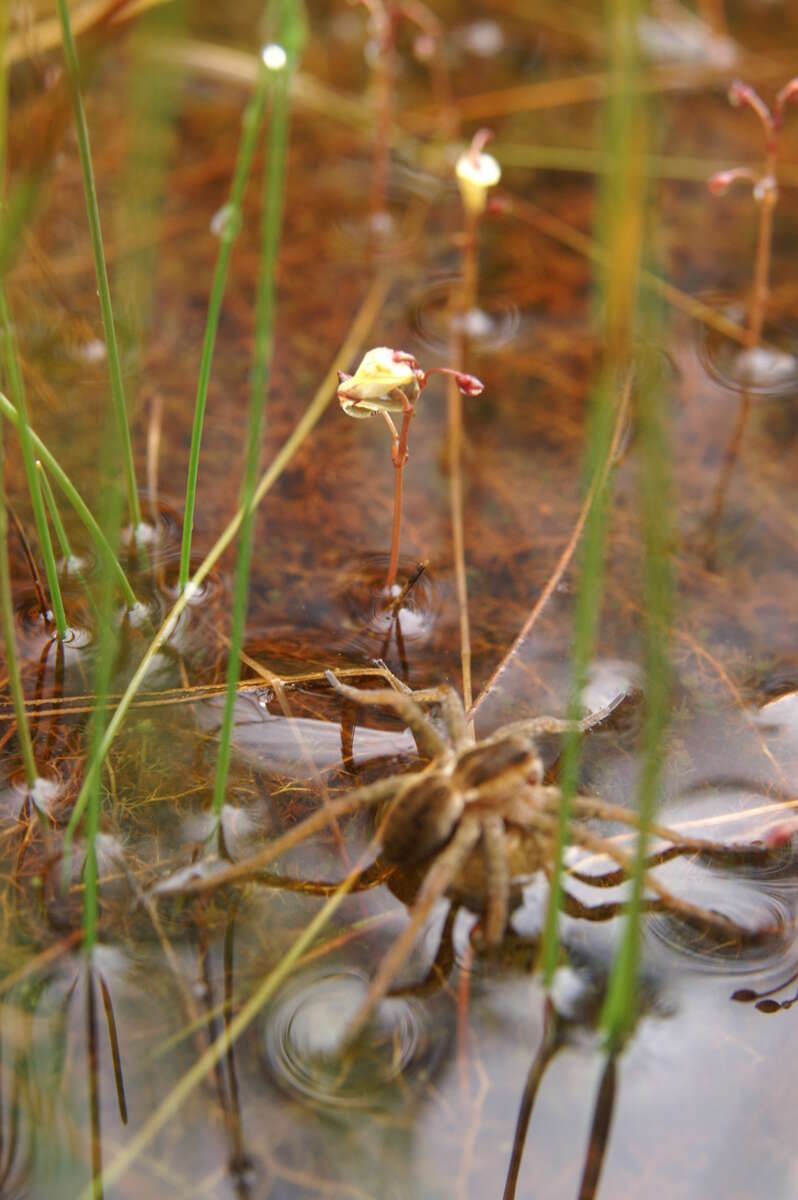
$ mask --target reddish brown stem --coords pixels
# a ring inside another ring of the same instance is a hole
[[[750,349],[756,347],[760,343],[765,317],[768,297],[773,218],[777,195],[775,180],[775,163],[769,154],[766,169],[766,178],[773,180],[773,186],[765,191],[760,202],[760,217],[754,271],[753,292],[747,327],[747,342]]]
[[[385,583],[385,591],[390,592],[396,581],[399,552],[403,482],[403,470],[408,457],[407,447],[410,423],[414,411],[412,405],[406,400],[401,429],[393,448],[392,455],[394,466],[394,503],[391,547],[388,570]]]
[[[379,56],[377,71],[377,122],[375,138],[370,197],[370,213],[373,231],[377,229],[380,219],[387,211],[387,183],[390,154],[395,66],[394,31],[395,15],[389,8],[384,11],[378,28]]]

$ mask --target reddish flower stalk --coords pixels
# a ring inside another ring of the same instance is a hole
[[[366,354],[354,375],[339,372],[338,398],[345,413],[356,418],[370,418],[378,413],[382,415],[391,433],[394,471],[394,499],[391,546],[388,570],[384,587],[389,594],[396,581],[399,551],[404,467],[408,459],[408,441],[410,424],[418,397],[432,374],[445,374],[451,376],[462,393],[468,396],[479,396],[485,387],[475,376],[449,368],[437,367],[424,371],[412,355],[386,347],[377,347]],[[402,413],[401,429],[396,428],[390,413]]]
[[[393,118],[396,65],[396,34],[399,21],[404,18],[417,26],[421,33],[416,43],[418,56],[429,62],[438,105],[444,115],[442,119],[449,123],[453,109],[448,75],[441,51],[443,27],[433,12],[420,0],[349,0],[363,5],[370,15],[378,49],[376,69],[377,113],[370,194],[370,213],[373,232],[379,229],[388,210],[387,188]]]
[[[760,343],[765,317],[768,295],[774,208],[778,199],[778,170],[781,152],[780,137],[786,106],[798,96],[798,76],[789,81],[778,93],[771,110],[751,86],[735,80],[728,91],[730,104],[750,107],[761,123],[765,137],[765,155],[762,170],[758,172],[750,168],[741,167],[716,173],[708,182],[709,189],[713,195],[723,195],[738,179],[751,183],[754,198],[760,207],[760,217],[755,258],[752,297],[747,326],[747,345],[751,350]]]

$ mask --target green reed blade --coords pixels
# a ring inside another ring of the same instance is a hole
[[[103,560],[107,562],[124,596],[127,607],[134,608],[139,604],[135,594],[111,546],[97,521],[66,473],[48,448],[34,430],[30,428],[30,435],[35,453],[42,461],[83,523]],[[17,411],[5,395],[0,391],[0,414],[11,422],[19,433],[20,423]]]
[[[233,603],[225,698],[213,795],[213,810],[217,820],[222,810],[229,769],[235,702],[240,671],[240,656],[243,643],[255,516],[252,504],[256,485],[274,343],[275,275],[281,235],[284,200],[285,161],[290,114],[289,93],[291,77],[296,59],[287,59],[280,65],[279,52],[284,48],[276,43],[269,48],[277,62],[269,72],[273,79],[268,160],[264,171],[261,225],[261,263],[258,277],[255,322],[255,341],[251,379],[250,410],[245,475],[241,499],[243,514],[239,536],[239,546],[234,578]]]
[[[68,562],[73,559],[73,555],[67,533],[60,515],[50,483],[41,460],[37,459],[36,466],[46,507],[56,535],[63,558]]]
[[[67,565],[74,568],[75,574],[85,593],[96,619],[101,617],[88,582],[80,566],[80,560],[73,553],[69,539],[59,511],[51,485],[43,464],[38,458],[36,465],[47,510],[52,524],[64,559]]]
[[[96,589],[95,603],[98,614],[94,671],[92,691],[93,703],[88,732],[88,762],[93,762],[99,753],[107,722],[107,703],[113,666],[116,658],[119,624],[114,618],[115,579],[111,562],[106,558],[100,563],[100,576]],[[90,953],[97,941],[99,912],[98,893],[98,869],[96,847],[100,824],[101,802],[101,771],[91,771],[87,773],[84,829],[85,855],[82,877],[83,889],[83,943],[85,952]],[[109,465],[109,476],[102,481],[98,509],[105,538],[111,545],[119,540],[123,508],[122,490]],[[116,421],[109,414],[100,459],[101,464],[116,464],[119,460],[121,435]]]
[[[36,466],[23,381],[16,349],[15,338],[3,285],[0,281],[0,336],[2,340],[2,358],[4,370],[18,416],[18,429],[24,467],[41,551],[43,559],[57,637],[62,641],[67,631],[67,624],[54,553]]]
[[[6,667],[17,726],[17,736],[24,765],[26,781],[29,789],[35,785],[38,776],[28,724],[24,695],[16,646],[14,610],[8,553],[8,518],[5,500],[4,471],[4,454],[2,428],[0,423],[0,610]]]
[[[643,156],[645,151],[644,108],[634,88],[637,70],[636,31],[637,0],[607,0],[607,14],[613,83],[605,108],[605,154],[614,167],[601,179],[598,220],[599,241],[607,247],[606,268],[599,280],[598,296],[601,307],[601,338],[606,350],[591,402],[586,457],[586,488],[606,458],[611,441],[614,405],[631,343],[638,283],[644,188]],[[581,698],[594,649],[603,592],[605,546],[611,487],[603,488],[590,509],[585,526],[582,555],[582,571],[575,609],[569,718],[575,720],[581,716]],[[559,916],[563,887],[563,855],[568,842],[571,802],[578,783],[581,737],[573,732],[565,738],[560,784],[562,792],[550,894],[541,953],[545,984],[550,985],[559,960]]]
[[[27,786],[32,789],[37,779],[37,771],[29,729],[16,643],[14,609],[8,551],[8,517],[5,500],[5,478],[4,445],[0,423],[0,619],[10,691],[17,724],[17,736],[23,761]],[[0,14],[0,187],[5,177],[7,134],[8,94],[8,77],[5,54],[8,29],[7,5],[2,4]],[[3,230],[8,218],[7,208],[3,207],[0,223],[0,246],[4,240]],[[2,289],[3,273],[2,255],[0,255],[0,289]]]
[[[638,792],[640,831],[637,839],[625,927],[613,966],[601,1018],[610,1051],[615,1053],[631,1029],[636,1016],[639,927],[642,912],[648,832],[658,799],[670,697],[669,634],[672,620],[673,586],[670,558],[671,546],[669,446],[662,384],[653,372],[641,372],[637,397],[638,441],[640,457],[640,492],[645,548],[644,581],[645,613],[646,703],[644,730],[644,753]]]
[[[108,360],[111,394],[117,423],[127,492],[129,519],[134,532],[141,523],[141,517],[126,404],[103,243],[98,203],[91,158],[89,135],[81,93],[79,68],[76,48],[71,27],[67,0],[56,0],[62,31],[63,49],[73,108],[98,292]]]
[[[178,590],[183,591],[189,579],[191,546],[196,497],[200,448],[214,348],[232,250],[241,227],[243,199],[268,98],[273,75],[261,58],[253,92],[242,116],[242,131],[228,199],[214,219],[220,221],[219,233],[220,245],[214,270],[201,355],[189,458],[178,583]]]

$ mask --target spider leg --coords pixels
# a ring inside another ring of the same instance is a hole
[[[455,954],[453,942],[453,929],[460,908],[455,902],[449,906],[435,957],[423,979],[417,982],[390,989],[387,994],[391,996],[423,996],[437,993],[446,982],[450,974],[455,961]]]
[[[585,733],[603,722],[624,700],[625,696],[620,694],[603,707],[576,721],[543,715],[518,721],[503,727],[501,731],[502,735],[517,733],[528,734],[532,736],[573,732]]]
[[[583,872],[572,868],[569,872],[570,877],[578,881],[597,888],[604,888],[620,886],[628,878],[626,870],[619,868],[598,874]],[[644,869],[648,870],[664,864],[681,855],[690,852],[677,845],[669,845],[661,850],[647,856],[644,863]]]
[[[290,849],[304,841],[309,835],[322,829],[334,819],[361,808],[373,806],[389,798],[395,791],[404,777],[400,775],[394,775],[357,789],[338,799],[331,801],[272,841],[254,855],[227,868],[186,880],[174,894],[197,894],[212,890],[224,885],[249,878]],[[168,878],[157,886],[152,891],[167,890]]]
[[[341,880],[334,881],[326,880],[312,880],[264,871],[253,872],[253,879],[259,884],[268,888],[311,895],[331,895],[341,888]],[[386,884],[395,869],[380,863],[373,863],[370,867],[366,868],[349,890],[352,894],[367,891]]]
[[[768,847],[742,844],[731,845],[711,840],[686,836],[671,827],[653,821],[648,823],[647,829],[657,837],[672,844],[680,854],[696,853],[710,859],[726,861],[730,859],[741,859],[746,862],[768,862],[774,855]],[[577,796],[572,801],[573,811],[583,817],[594,817],[629,825],[636,829],[640,828],[640,815],[622,806],[609,804],[599,799]]]
[[[409,727],[416,741],[420,753],[431,759],[441,756],[447,749],[446,743],[425,715],[411,695],[397,692],[391,689],[360,689],[340,682],[330,670],[325,675],[330,686],[339,694],[364,706],[371,705],[393,709]]]
[[[563,889],[561,896],[561,909],[566,915],[579,919],[600,922],[608,921],[623,916],[627,911],[626,901],[606,902],[594,905],[584,903],[570,893]],[[647,913],[668,911],[668,905],[661,899],[647,898],[642,901],[641,907],[643,912]]]
[[[695,905],[677,896],[668,889],[653,875],[646,872],[644,876],[646,887],[662,901],[664,907],[690,925],[703,929],[708,928],[723,938],[732,940],[737,943],[755,941],[765,933],[775,932],[775,928],[748,930],[718,912]],[[571,842],[598,853],[603,854],[619,864],[627,876],[631,876],[634,869],[633,858],[608,839],[595,835],[581,823],[573,823]],[[529,819],[530,825],[547,830],[552,835],[556,829],[556,821],[544,813],[530,814]]]
[[[436,687],[412,691],[412,696],[416,703],[423,704],[436,703],[440,705],[442,717],[455,749],[460,750],[474,742],[469,732],[462,700],[456,690],[448,684],[443,684]]]
[[[507,925],[509,909],[510,883],[506,846],[504,821],[498,814],[491,813],[481,816],[482,844],[486,873],[486,893],[484,934],[486,946],[494,947],[500,944]]]
[[[411,912],[409,922],[382,960],[365,997],[349,1025],[344,1038],[344,1044],[350,1044],[361,1034],[381,999],[387,994],[392,982],[410,955],[420,930],[438,899],[443,895],[480,838],[480,824],[476,819],[465,816],[448,845],[433,861],[421,887],[417,900]]]

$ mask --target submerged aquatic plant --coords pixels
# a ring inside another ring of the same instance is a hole
[[[765,155],[762,169],[758,171],[748,167],[738,167],[716,173],[707,183],[712,195],[724,195],[737,180],[748,181],[752,186],[754,200],[759,206],[760,215],[754,269],[752,296],[747,325],[747,349],[754,350],[760,343],[765,318],[769,286],[773,217],[779,194],[778,173],[781,156],[781,132],[786,106],[798,96],[798,77],[793,77],[778,93],[770,109],[753,87],[738,80],[734,81],[729,90],[729,102],[736,107],[749,106],[762,124],[765,137]]]
[[[432,374],[444,374],[453,378],[462,393],[469,396],[480,396],[485,386],[475,376],[449,368],[437,367],[424,371],[412,355],[386,347],[377,347],[368,351],[354,375],[340,372],[337,393],[342,409],[347,415],[361,419],[369,418],[380,412],[388,426],[392,439],[392,459],[394,467],[394,504],[391,548],[388,571],[384,587],[389,594],[396,583],[399,547],[404,466],[408,459],[408,440],[410,424],[418,397]],[[398,432],[390,413],[402,414],[401,428]]]

